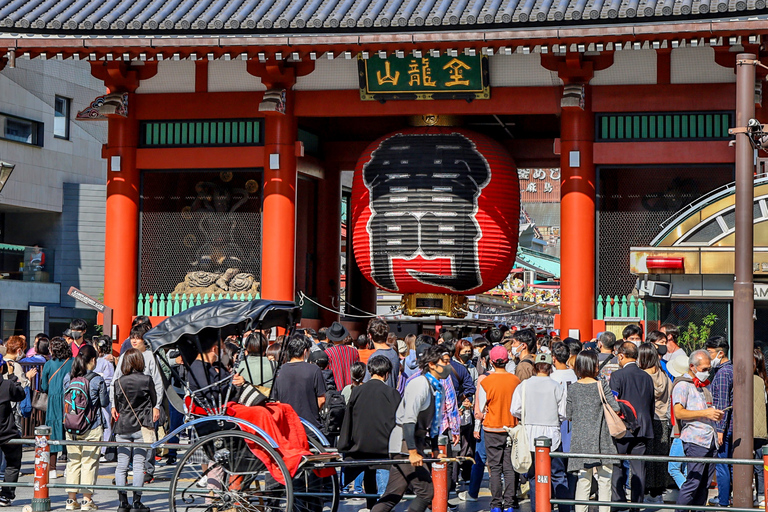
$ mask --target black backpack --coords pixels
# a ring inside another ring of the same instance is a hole
[[[340,433],[346,409],[346,403],[344,398],[339,391],[332,390],[325,393],[325,403],[320,411],[320,415],[323,433],[327,436],[334,436]]]

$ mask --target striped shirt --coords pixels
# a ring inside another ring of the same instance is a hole
[[[352,383],[351,376],[351,365],[360,360],[358,350],[353,347],[346,345],[335,345],[328,347],[325,351],[329,359],[329,366],[333,373],[336,389],[341,390]]]

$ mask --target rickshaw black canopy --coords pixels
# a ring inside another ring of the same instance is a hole
[[[162,349],[178,348],[179,342],[190,345],[188,349],[194,347],[194,336],[208,329],[220,331],[222,338],[231,334],[240,334],[249,329],[267,329],[276,326],[290,328],[301,320],[301,308],[292,302],[261,300],[246,301],[220,300],[190,308],[165,320],[145,334],[144,340],[155,354]]]

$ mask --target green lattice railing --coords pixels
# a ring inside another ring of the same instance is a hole
[[[137,315],[158,316],[171,316],[179,313],[189,308],[217,300],[225,299],[230,300],[249,301],[259,299],[259,295],[233,293],[204,295],[196,294],[178,294],[174,295],[170,294],[148,294],[139,294],[136,309]]]
[[[633,296],[613,296],[607,295],[606,297],[598,296],[597,303],[597,319],[602,320],[612,318],[637,318],[644,319],[645,315],[645,306],[644,301]]]

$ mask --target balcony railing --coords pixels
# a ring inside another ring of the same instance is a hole
[[[259,299],[259,295],[233,293],[204,295],[196,294],[178,294],[174,295],[170,294],[148,294],[139,294],[136,309],[137,315],[156,316],[171,316],[179,313],[189,308],[210,302],[225,299],[229,300],[248,301]]]
[[[32,247],[19,245],[0,243],[0,279],[46,282],[51,282],[53,277],[54,257],[54,250],[36,246]]]
[[[613,296],[607,295],[606,297],[598,296],[597,303],[597,319],[602,320],[612,318],[636,318],[645,319],[645,305],[643,300],[632,296]]]

